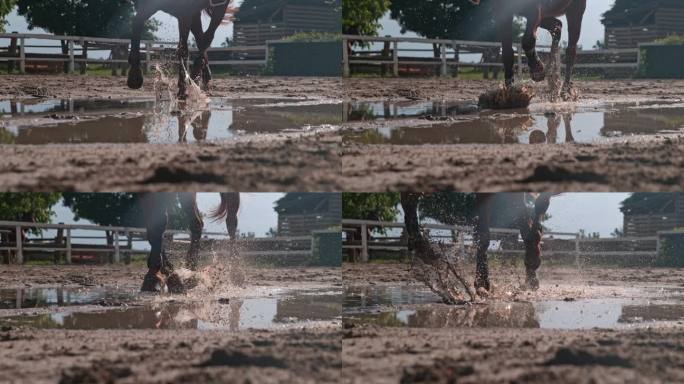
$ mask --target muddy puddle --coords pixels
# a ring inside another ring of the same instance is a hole
[[[293,290],[273,293],[265,297],[232,297],[214,298],[200,301],[181,297],[143,297],[142,304],[140,300],[126,304],[111,304],[117,307],[105,310],[93,310],[89,308],[74,309],[67,307],[39,315],[10,316],[0,318],[0,325],[19,326],[29,326],[38,328],[91,330],[98,329],[196,329],[200,330],[221,329],[229,330],[256,329],[265,329],[281,327],[312,326],[319,322],[328,323],[341,320],[342,302],[342,292],[331,290]],[[99,303],[94,294],[92,298],[74,304]]]
[[[21,288],[17,289],[0,289],[0,309],[17,309],[38,308],[57,307],[81,305],[105,305],[133,300],[135,294],[131,292],[125,292],[109,288],[91,288],[87,289],[65,288]]]
[[[231,99],[213,98],[206,107],[197,110],[188,110],[181,105],[173,105],[169,102],[156,102],[152,100],[54,100],[0,101],[0,143],[11,144],[98,143],[171,143],[227,140],[242,136],[272,133],[303,132],[318,128],[340,125],[342,118],[342,103],[325,103],[304,99]]]
[[[421,287],[362,287],[350,288],[345,291],[343,316],[345,324],[372,324],[383,326],[434,328],[485,327],[567,329],[607,328],[611,329],[649,326],[684,325],[684,291],[675,289],[671,290],[652,290],[652,298],[614,298],[578,299],[569,298],[536,302],[491,300],[487,303],[457,306],[449,306],[441,304],[437,296]]]
[[[344,141],[368,144],[386,144],[409,145],[432,144],[491,144],[590,143],[617,137],[641,136],[684,133],[684,104],[678,103],[602,104],[574,107],[570,111],[554,107],[536,106],[532,109],[497,111],[487,110],[479,111],[475,103],[462,102],[454,103],[430,102],[378,102],[374,103],[356,102],[345,105],[347,122],[371,121],[374,127],[345,134]],[[389,121],[406,118],[421,119],[434,122],[428,125],[406,126]]]

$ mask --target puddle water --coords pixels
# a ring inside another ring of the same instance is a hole
[[[360,103],[346,105],[347,121],[374,121],[375,127],[359,132],[345,134],[344,140],[367,144],[395,144],[400,145],[477,143],[488,144],[522,143],[589,143],[612,137],[674,133],[684,133],[684,104],[621,104],[587,107],[571,112],[515,110],[501,111],[478,111],[473,103],[460,103],[419,102],[415,103]],[[430,126],[408,127],[383,126],[383,121],[407,117],[422,118],[435,121]]]
[[[118,302],[130,300],[136,295],[132,293],[123,292],[108,288],[76,289],[66,288],[23,288],[19,289],[0,289],[0,309],[44,308],[44,307],[98,304],[105,305],[110,302]]]
[[[116,101],[112,100],[72,100],[22,101],[0,101],[0,142],[8,144],[95,143],[167,143],[224,140],[243,135],[307,130],[316,127],[341,124],[342,118],[342,104],[321,104],[302,99],[217,99],[212,100],[206,110],[196,111],[172,111],[163,103],[156,103],[151,100]]]
[[[238,330],[250,328],[262,329],[292,326],[304,326],[317,321],[332,321],[341,319],[342,303],[342,293],[329,290],[325,291],[287,291],[280,294],[268,297],[227,298],[219,300],[199,301],[181,301],[173,300],[157,302],[100,311],[70,311],[66,309],[46,314],[0,318],[0,325],[22,325],[41,328],[78,329],[84,330],[103,329],[197,329],[202,330],[215,329]]]
[[[449,306],[440,304],[439,298],[428,291],[414,287],[392,287],[390,288],[358,288],[348,289],[345,293],[343,318],[345,324],[373,324],[383,326],[398,326],[432,328],[485,327],[524,328],[571,329],[612,328],[623,328],[673,323],[684,324],[684,297],[680,292],[670,292],[663,297],[649,299],[609,298],[604,299],[558,300],[535,302],[513,302],[493,301],[489,303],[460,306]]]

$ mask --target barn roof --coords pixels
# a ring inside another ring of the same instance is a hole
[[[329,211],[330,209],[331,198],[336,195],[339,196],[339,194],[323,193],[288,193],[276,202],[275,210],[280,214],[303,214],[324,213]]]
[[[684,199],[684,194],[680,193],[635,193],[621,203],[620,209],[623,214],[628,215],[649,215],[673,212],[675,210],[675,206],[677,199]]]

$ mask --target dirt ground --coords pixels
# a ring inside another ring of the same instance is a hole
[[[262,135],[228,142],[185,145],[179,144],[90,144],[27,146],[0,145],[0,182],[6,191],[52,191],[56,190],[105,191],[220,191],[229,190],[278,191],[333,191],[342,189],[339,178],[341,166],[339,151],[340,138],[336,130],[311,130],[310,132]],[[124,78],[83,76],[0,76],[0,99],[21,99],[38,96],[42,98],[109,98],[122,100],[141,97],[154,98],[152,82],[148,81],[142,91],[127,90]],[[214,80],[209,95],[215,97],[246,98],[305,98],[322,101],[341,100],[341,85],[338,78],[236,78]]]
[[[411,190],[424,192],[437,190],[484,191],[492,192],[522,190],[577,191],[637,190],[642,191],[675,191],[681,189],[684,183],[681,170],[684,165],[684,137],[674,134],[641,138],[624,138],[591,144],[553,145],[524,145],[520,144],[492,145],[465,144],[453,145],[368,145],[342,140],[342,181],[352,191],[382,191]],[[446,80],[437,79],[344,79],[345,99],[354,101],[389,100],[398,101],[433,100],[454,101],[477,100],[479,94],[497,84],[493,81]],[[576,81],[582,99],[576,104],[603,102],[682,102],[684,82],[667,80],[618,80],[612,81]],[[347,122],[343,127],[343,134],[376,125],[372,122]],[[398,120],[388,124],[400,124],[407,120]]]
[[[341,330],[339,325],[321,325],[315,322],[308,326],[276,328],[266,330],[248,329],[233,331],[170,329],[148,330],[82,330],[38,329],[27,326],[5,326],[0,331],[0,382],[75,383],[125,383],[214,382],[218,383],[335,382],[340,381],[341,353]],[[133,266],[1,266],[0,271],[0,288],[74,287],[113,286],[126,290],[138,290],[146,268]],[[259,286],[301,288],[342,286],[340,268],[247,268],[247,280]],[[2,316],[8,316],[10,310],[2,310]]]
[[[412,328],[357,324],[345,323],[342,355],[344,381],[350,383],[549,383],[654,383],[681,382],[684,378],[684,362],[682,325],[643,328],[567,330],[514,328]],[[684,287],[684,271],[675,269],[645,268],[586,268],[579,272],[575,268],[543,266],[539,274],[542,287],[536,292],[514,297],[512,301],[569,300],[597,297],[634,297],[636,287]],[[410,278],[407,264],[343,264],[344,286],[392,286],[421,284]],[[507,300],[500,297],[522,273],[493,267],[491,273],[495,300]],[[431,304],[432,308],[441,309],[442,304]]]

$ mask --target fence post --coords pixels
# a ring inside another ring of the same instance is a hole
[[[657,232],[656,235],[656,258],[660,255],[661,243],[661,239],[660,232]]]
[[[16,229],[16,243],[17,255],[16,260],[19,265],[23,264],[23,258],[22,229],[20,225],[17,225],[15,229]]]
[[[398,44],[398,40],[394,40],[393,45],[393,76],[398,78],[399,74],[399,61]]]
[[[440,74],[442,78],[447,76],[447,63],[446,48],[446,44],[441,44],[440,47],[441,68]]]
[[[73,40],[69,40],[68,44],[69,52],[69,74],[73,74],[75,71],[75,59],[74,46],[74,42]]]
[[[580,251],[580,238],[577,234],[576,236],[575,241],[575,253],[576,263],[579,270],[581,268]]]
[[[363,263],[368,263],[369,259],[368,248],[367,229],[367,225],[362,223],[361,228],[362,250],[361,254],[361,258]]]
[[[72,261],[72,254],[71,233],[71,228],[67,228],[66,231],[66,263],[71,265]]]
[[[120,263],[120,256],[119,237],[119,233],[118,231],[114,231],[114,240],[113,238],[114,244],[114,260],[113,260],[116,264]]]
[[[25,38],[23,37],[21,38],[20,39],[20,45],[19,49],[20,55],[20,73],[25,75],[26,71],[26,61],[25,42]]]
[[[148,41],[148,42],[145,43],[145,51],[146,51],[145,55],[145,59],[146,63],[145,66],[146,70],[146,74],[150,73],[152,68],[151,59],[151,49],[152,43]]]
[[[522,79],[523,75],[523,54],[522,45],[517,45],[517,60],[518,66],[517,71],[519,80],[520,79]]]
[[[347,39],[343,37],[342,43],[343,41],[343,77],[349,77],[350,75],[349,51],[349,44]],[[268,62],[268,47],[267,49],[267,64]]]

